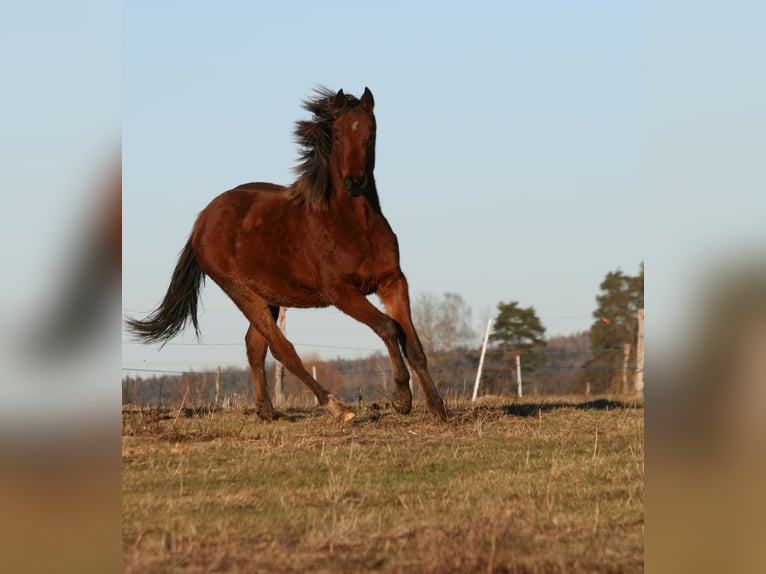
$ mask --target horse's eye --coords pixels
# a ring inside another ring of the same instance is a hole
[[[340,142],[341,140],[340,134],[336,132],[335,134],[334,132],[334,139],[336,142]]]

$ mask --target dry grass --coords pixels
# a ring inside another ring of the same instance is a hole
[[[164,419],[137,413],[123,415],[123,559],[126,572],[520,572],[643,571],[643,404],[595,401],[585,405],[575,401],[547,403],[495,401],[473,406],[467,403],[449,405],[452,418],[448,425],[437,424],[427,412],[416,409],[409,417],[367,407],[353,423],[339,429],[329,414],[321,410],[294,410],[295,423],[267,424],[242,411],[219,412],[188,418],[172,414]]]

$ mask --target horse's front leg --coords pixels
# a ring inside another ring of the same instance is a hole
[[[401,352],[399,344],[404,338],[403,332],[398,323],[370,303],[364,295],[351,285],[340,283],[333,286],[331,293],[332,302],[338,309],[368,326],[382,339],[389,353],[393,371],[393,376],[396,387],[392,397],[393,406],[399,412],[405,414],[410,413],[412,406],[412,396],[409,384],[410,375]]]
[[[394,278],[380,285],[378,289],[378,295],[388,314],[401,328],[402,336],[402,344],[408,361],[415,371],[425,395],[430,410],[443,421],[447,421],[447,412],[442,399],[431,377],[427,364],[427,359],[412,320],[407,282],[404,274],[400,274]]]

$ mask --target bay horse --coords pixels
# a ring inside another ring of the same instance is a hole
[[[361,98],[318,87],[313,98],[303,101],[303,108],[313,114],[311,120],[298,120],[294,134],[301,149],[296,181],[287,187],[263,182],[243,184],[218,196],[200,213],[175,268],[164,301],[143,320],[126,318],[127,325],[137,338],[148,343],[165,342],[181,332],[190,318],[198,338],[197,301],[205,276],[212,278],[240,309],[250,323],[245,339],[258,417],[268,421],[288,417],[273,407],[267,389],[264,364],[267,350],[315,394],[320,405],[330,408],[341,425],[355,417],[355,412],[332,395],[308,373],[295,350],[276,324],[279,306],[304,308],[333,306],[371,328],[383,340],[391,359],[395,389],[391,400],[398,413],[410,413],[413,403],[405,357],[419,378],[429,409],[441,420],[447,421],[447,411],[428,370],[427,360],[412,320],[407,281],[400,267],[398,240],[381,210],[374,177],[376,125],[373,93],[366,87]],[[387,312],[380,311],[365,296],[376,293]]]

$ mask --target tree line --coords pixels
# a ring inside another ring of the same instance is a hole
[[[514,394],[516,387],[515,355],[521,356],[524,394],[596,394],[628,392],[636,367],[637,312],[644,307],[644,266],[642,262],[638,273],[633,276],[618,270],[608,272],[599,287],[590,331],[546,338],[545,328],[533,306],[524,306],[518,301],[499,302],[493,320],[481,383],[482,394]],[[472,311],[460,295],[448,292],[439,297],[432,294],[422,294],[412,301],[412,313],[435,382],[445,397],[470,395],[475,377],[480,351],[476,343],[477,335],[472,328]],[[252,392],[249,368],[224,368],[219,375],[214,372],[160,373],[150,377],[126,376],[122,382],[122,403],[147,406],[192,405],[210,404],[218,388],[220,400],[228,404],[251,404]],[[374,353],[364,358],[322,360],[316,355],[307,355],[302,358],[308,369],[315,369],[317,378],[327,388],[347,401],[358,400],[384,402],[393,390],[389,359],[382,353]],[[286,396],[294,404],[313,405],[313,396],[292,374],[285,373],[284,384]],[[275,369],[272,361],[267,367],[267,383],[272,389]],[[412,385],[417,399],[420,386]]]

